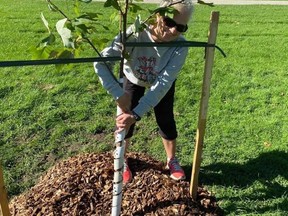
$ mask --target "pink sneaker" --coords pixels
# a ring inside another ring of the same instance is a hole
[[[184,180],[186,177],[184,171],[181,167],[178,161],[174,156],[173,158],[172,158],[168,161],[167,162],[166,168],[170,170],[170,177],[175,180]]]
[[[124,163],[123,172],[123,184],[126,184],[132,181],[132,173],[129,168],[128,165],[127,161],[125,159]]]

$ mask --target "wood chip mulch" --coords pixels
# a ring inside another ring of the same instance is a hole
[[[85,154],[76,156],[60,162],[48,170],[46,174],[41,178],[37,184],[28,191],[12,199],[9,204],[11,215],[35,216],[42,215],[48,216],[93,215],[111,215],[111,211],[113,180],[113,154],[110,152],[95,154]],[[132,182],[125,186],[123,193],[122,208],[121,215],[166,215],[222,215],[222,211],[218,206],[215,197],[208,191],[202,188],[198,187],[198,201],[192,201],[189,192],[189,181],[176,182],[169,178],[168,173],[163,168],[164,164],[142,153],[128,153],[129,166],[132,171],[134,177]]]

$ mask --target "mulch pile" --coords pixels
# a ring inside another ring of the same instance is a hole
[[[61,215],[65,216],[74,215],[111,215],[111,211],[113,180],[113,154],[110,152],[98,154],[87,154],[76,156],[60,162],[50,169],[39,181],[35,186],[25,193],[18,196],[12,199],[9,204],[11,215],[27,215],[31,216],[46,215],[44,216]],[[129,166],[133,173],[134,177],[133,181],[126,186],[123,191],[122,209],[121,215],[203,215],[222,215],[222,211],[218,206],[215,197],[210,194],[207,190],[199,187],[198,192],[198,201],[192,201],[189,192],[189,182],[186,181],[176,182],[169,178],[168,174],[163,168],[164,164],[142,153],[128,153],[129,161]]]

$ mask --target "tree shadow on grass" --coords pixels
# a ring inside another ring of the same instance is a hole
[[[204,185],[218,185],[226,187],[237,187],[245,189],[253,185],[256,181],[263,185],[263,187],[257,191],[251,189],[251,193],[246,196],[247,200],[251,201],[256,200],[281,199],[282,196],[287,196],[288,186],[284,186],[275,181],[275,178],[280,176],[288,182],[288,153],[281,151],[271,151],[260,155],[257,158],[249,160],[246,164],[228,163],[217,163],[202,167],[199,176],[199,183]],[[262,213],[280,210],[281,211],[288,211],[288,201],[284,199],[283,203],[278,203],[272,206],[267,207],[247,206],[246,212],[252,212],[256,210],[258,213]],[[244,194],[243,197],[225,197],[234,203],[227,207],[225,210],[229,212],[235,212],[237,209],[236,203],[242,199],[245,199]],[[186,167],[185,169],[188,179],[191,179],[191,167]]]

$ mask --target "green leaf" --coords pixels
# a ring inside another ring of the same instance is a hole
[[[55,50],[51,50],[50,55],[49,53],[49,58],[52,59],[53,59],[57,58],[58,54],[58,50],[57,49]]]
[[[49,26],[49,23],[48,22],[44,16],[44,15],[45,14],[41,13],[41,19],[43,22],[49,33],[51,33]]]
[[[50,57],[51,49],[49,46],[45,46],[45,47],[38,48],[34,47],[32,47],[29,49],[31,54],[32,54],[32,60],[44,59],[48,59]]]
[[[84,24],[78,24],[80,25],[76,25],[75,28],[76,32],[77,32],[84,36],[87,34],[91,33],[88,31],[91,29]]]
[[[65,49],[59,50],[57,57],[59,59],[69,59],[74,58],[74,54],[73,51],[69,50],[64,48]],[[71,70],[72,64],[59,64],[55,65],[55,66],[57,70],[57,71],[61,71],[64,67],[66,68],[70,68]]]
[[[104,7],[111,7],[111,6],[115,8],[116,10],[120,11],[121,9],[119,5],[117,0],[108,0],[104,3]]]
[[[77,18],[71,22],[73,22],[73,25],[90,24],[93,22],[91,20],[83,18]]]
[[[135,4],[131,3],[129,3],[128,7],[129,5],[129,11],[133,13],[137,13],[138,11],[143,10],[143,8]]]
[[[62,71],[64,69],[65,65],[66,64],[56,64],[55,67],[58,72]]]
[[[72,51],[67,49],[64,49],[58,53],[57,58],[62,59],[67,59],[74,58],[74,55]]]
[[[112,0],[108,0],[104,3],[104,7],[108,7],[112,6]]]
[[[66,27],[65,28],[65,24],[67,20],[67,18],[63,18],[65,19],[60,20],[56,23],[56,27],[57,31],[61,37],[63,42],[64,46],[68,48],[73,48],[74,50],[75,46],[72,38],[72,35],[71,30]]]
[[[74,49],[74,58],[76,58],[80,56],[80,52],[81,48],[76,48],[78,49]]]
[[[110,42],[110,40],[106,38],[101,38],[103,39],[96,39],[92,40],[92,42],[94,45],[96,47],[101,50],[105,48],[106,47],[108,42]]]
[[[47,37],[42,40],[41,41],[37,46],[38,47],[44,47],[50,45],[52,45],[55,41],[55,37],[53,33],[50,33],[48,37]]]
[[[134,23],[134,29],[135,27],[134,31],[135,33],[143,31],[145,27],[145,24],[142,24],[141,17],[140,15],[137,15]]]
[[[71,22],[66,22],[65,25],[66,29],[67,28],[72,32],[76,31],[75,30],[75,25]]]
[[[101,15],[103,14],[99,13],[85,13],[83,14],[82,15],[77,17],[76,19],[81,19],[81,18],[94,21],[98,19],[94,19],[97,18]]]
[[[109,31],[109,27],[106,26],[101,24],[101,25],[105,30]]]

